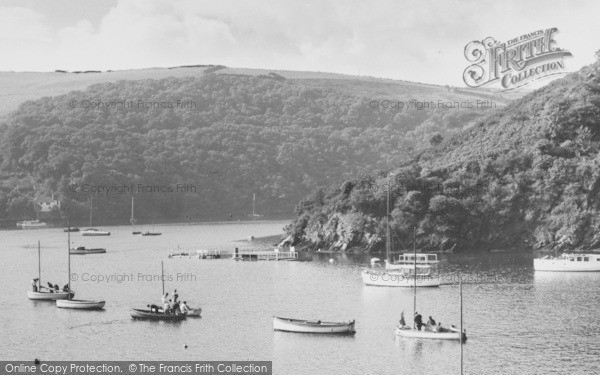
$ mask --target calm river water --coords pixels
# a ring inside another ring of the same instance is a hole
[[[107,247],[107,254],[71,256],[74,289],[79,299],[106,299],[105,311],[89,312],[57,309],[54,303],[29,301],[25,295],[38,271],[37,240],[41,241],[42,280],[63,285],[67,280],[67,235],[58,229],[0,231],[0,259],[4,301],[0,314],[3,339],[0,343],[1,360],[234,360],[273,360],[274,374],[460,374],[460,344],[453,342],[424,341],[395,337],[393,330],[403,309],[408,319],[412,313],[413,294],[411,289],[364,287],[360,277],[361,267],[368,264],[368,258],[325,254],[307,255],[313,262],[236,262],[229,260],[168,259],[168,250],[177,248],[206,249],[259,248],[260,244],[244,239],[281,233],[285,221],[217,224],[155,226],[150,230],[163,232],[162,237],[134,237],[129,227],[109,227],[111,237],[82,237],[75,232],[71,238],[74,246]],[[450,256],[442,266],[448,284],[439,288],[418,290],[417,310],[425,317],[430,315],[445,324],[459,324],[459,290],[451,276],[461,269],[467,279],[464,285],[464,323],[469,338],[464,347],[465,374],[600,374],[600,273],[568,274],[534,274],[531,256],[506,253],[493,253],[485,257]],[[129,308],[159,302],[161,293],[160,272],[161,260],[164,264],[168,291],[177,289],[181,299],[202,307],[202,318],[176,323],[135,321],[130,318]],[[356,320],[357,333],[349,338],[273,332],[272,315],[327,320]]]

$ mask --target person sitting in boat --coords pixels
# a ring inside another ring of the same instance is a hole
[[[166,314],[170,314],[171,312],[171,304],[170,306],[171,300],[167,300],[169,301],[165,301],[165,303],[163,305],[163,312]]]
[[[168,301],[168,297],[169,293],[168,292],[161,297],[162,303],[164,306]]]
[[[52,283],[48,282],[47,283],[48,287],[46,288],[48,289],[50,293],[54,293],[54,287]]]
[[[402,310],[401,315],[401,317],[399,323],[401,327],[406,326],[406,324],[404,316],[404,312]]]
[[[38,292],[38,283],[39,279],[38,278],[34,278],[31,283],[33,291],[34,292]]]
[[[57,283],[56,285],[55,283],[54,288],[55,293],[59,293],[60,292],[60,288]]]
[[[63,292],[70,292],[70,289],[68,284],[65,284],[62,289]]]
[[[150,310],[151,312],[155,313],[159,313],[159,306],[155,304],[151,304],[153,305],[147,305],[147,306]]]
[[[434,330],[436,331],[434,332],[446,332],[447,330],[443,328],[441,322],[438,322],[438,323]]]
[[[189,306],[188,306],[186,301],[183,301],[183,302],[179,307],[182,314],[187,314],[190,310]]]
[[[414,322],[417,329],[418,330],[420,331],[422,326],[423,326],[422,320],[422,316],[417,312],[415,312],[415,315]]]
[[[433,316],[429,316],[429,318],[427,324],[432,326],[436,326],[436,321],[431,317]]]
[[[180,306],[180,302],[174,302],[172,308],[173,314],[178,315],[182,314],[181,313]]]

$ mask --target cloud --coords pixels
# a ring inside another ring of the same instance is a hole
[[[232,0],[212,1],[177,0],[121,0],[103,15],[99,22],[93,23],[83,17],[75,23],[51,27],[44,15],[28,8],[0,8],[0,41],[11,53],[0,62],[0,70],[91,70],[124,69],[191,64],[220,64],[236,67],[320,71],[367,75],[442,84],[462,84],[462,72],[467,65],[463,55],[464,46],[472,40],[491,36],[504,40],[541,28],[559,26],[559,45],[582,57],[570,64],[574,69],[592,60],[594,51],[600,48],[592,39],[600,30],[594,21],[600,9],[600,3],[584,2],[575,7],[565,1],[484,1],[470,2],[448,1],[385,0],[370,2],[355,0],[309,0],[301,2],[286,0],[268,0],[245,2]]]

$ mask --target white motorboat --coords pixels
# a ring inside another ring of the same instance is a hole
[[[56,300],[57,307],[62,308],[76,309],[91,310],[98,310],[102,309],[105,305],[105,301],[95,300],[84,300],[66,299]]]
[[[323,322],[319,320],[307,320],[284,318],[273,316],[273,328],[274,330],[290,332],[305,333],[334,334],[351,334],[355,333],[355,327],[354,329],[355,321],[354,320],[346,322]]]
[[[389,181],[388,183],[386,227],[386,252],[385,267],[381,267],[380,258],[371,258],[371,268],[366,268],[361,271],[361,277],[364,284],[368,286],[397,287],[437,287],[440,285],[440,277],[436,267],[438,260],[436,254],[428,254],[416,253],[416,237],[413,238],[414,253],[406,253],[400,256],[397,263],[389,263],[390,257],[391,242],[389,222],[390,200],[390,194],[391,186]]]
[[[385,268],[388,270],[393,270],[406,268],[406,265],[413,266],[416,260],[417,265],[429,266],[432,267],[436,266],[439,262],[437,254],[423,253],[406,253],[399,256],[397,262],[388,263],[386,260]]]
[[[22,221],[17,223],[16,226],[21,228],[22,229],[42,229],[47,227],[47,224],[44,222],[39,221],[41,220],[25,220],[27,221]]]
[[[396,270],[377,269],[375,268],[362,270],[361,275],[364,284],[368,286],[399,287],[414,287],[415,285],[414,269],[407,265],[405,268]],[[416,283],[417,287],[439,287],[441,283],[440,275],[431,272],[431,268],[426,266],[417,266],[417,270]]]
[[[446,328],[438,327],[426,329],[418,330],[413,328],[406,325],[398,325],[395,330],[395,334],[399,336],[413,338],[429,339],[440,340],[454,340],[461,341],[461,334],[460,330],[453,328]],[[465,331],[462,334],[462,339],[464,342],[467,338]]]
[[[534,259],[533,263],[535,271],[558,272],[600,272],[600,254],[596,253],[565,253],[557,257],[547,256],[538,259]]]
[[[107,231],[103,231],[95,228],[89,228],[87,229],[81,230],[81,235],[84,236],[110,236],[111,233]]]
[[[71,248],[70,250],[70,254],[84,255],[85,254],[93,254],[106,253],[106,249],[102,248],[92,248],[78,247],[76,248]]]

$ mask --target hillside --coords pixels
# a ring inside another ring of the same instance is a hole
[[[157,68],[100,72],[91,71],[87,72],[0,72],[0,117],[17,109],[20,104],[25,101],[66,94],[72,91],[84,90],[92,85],[102,83],[113,83],[122,80],[136,80],[192,77],[201,78],[209,71],[217,74],[255,76],[275,73],[289,80],[309,87],[321,89],[332,89],[348,95],[365,97],[373,99],[408,100],[408,99],[425,100],[451,99],[458,101],[486,98],[496,101],[501,107],[515,98],[523,96],[523,92],[499,93],[493,90],[461,88],[450,89],[445,87],[411,82],[377,78],[352,76],[330,73],[285,71],[253,69],[229,68],[221,66],[198,65],[187,67]]]
[[[10,227],[17,220],[35,215],[32,199],[53,196],[63,202],[60,210],[43,219],[59,219],[67,214],[75,220],[85,220],[89,213],[88,204],[91,186],[112,187],[113,192],[94,195],[94,218],[97,223],[123,223],[128,221],[130,196],[136,195],[136,216],[143,222],[171,220],[225,219],[245,219],[252,210],[252,198],[256,194],[256,212],[268,216],[290,216],[295,205],[313,189],[363,173],[384,170],[404,162],[457,132],[486,113],[484,108],[372,108],[373,97],[351,94],[356,79],[349,79],[345,90],[329,88],[325,81],[317,85],[308,74],[292,73],[302,79],[287,79],[275,72],[255,75],[223,74],[220,68],[180,68],[167,71],[174,74],[199,69],[201,76],[98,83],[82,90],[25,102],[0,123],[0,220]],[[434,97],[464,102],[490,98],[489,93],[476,94],[434,86],[386,81],[382,93],[395,84],[399,94],[411,100],[425,101]],[[82,77],[105,73],[51,73],[68,77],[61,83],[69,90],[86,82]],[[177,184],[193,186],[193,191],[139,192],[138,185],[176,189]],[[365,82],[364,90],[376,90],[375,80],[357,79]],[[48,80],[48,91],[61,86],[58,81]],[[32,76],[32,87],[39,87],[40,79]],[[102,104],[104,108],[90,108],[91,103]],[[384,98],[399,99],[391,95]]]
[[[384,245],[387,185],[391,185],[392,210],[390,221],[396,249],[403,249],[411,244],[412,228],[417,228],[419,246],[434,250],[455,248],[459,251],[480,251],[495,248],[519,248],[588,249],[600,246],[600,64],[596,63],[550,84],[478,120],[474,126],[451,136],[436,146],[425,151],[413,160],[387,173],[375,173],[316,191],[297,207],[297,217],[287,230],[295,242],[314,247],[360,251],[382,249]]]

